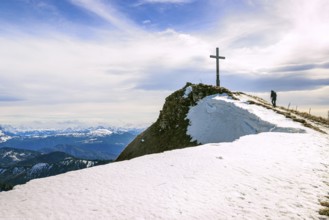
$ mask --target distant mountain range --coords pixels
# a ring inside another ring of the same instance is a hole
[[[89,160],[79,159],[65,153],[61,152],[53,152],[45,154],[35,151],[11,148],[0,148],[0,190],[6,190],[11,189],[12,186],[25,183],[30,180],[59,174],[74,170],[86,168],[111,162],[112,161],[105,161]]]
[[[100,127],[95,127],[79,129],[72,129],[56,130],[52,129],[44,130],[18,129],[10,126],[0,127],[0,190],[9,190],[15,185],[25,183],[32,179],[50,176],[71,171],[108,163],[116,159],[123,150],[141,131],[140,129],[120,129]]]
[[[114,160],[122,151],[141,131],[140,129],[119,129],[100,127],[95,127],[79,129],[49,130],[21,130],[9,126],[4,128],[0,126],[0,148],[7,147],[37,151],[43,153],[48,153],[58,151],[66,153],[78,158],[88,159],[89,160]]]

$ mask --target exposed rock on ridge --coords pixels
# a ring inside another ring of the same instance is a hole
[[[146,130],[135,138],[120,155],[116,160],[119,161],[130,159],[148,154],[159,153],[165,151],[199,145],[196,141],[191,141],[191,137],[186,134],[189,121],[186,117],[190,107],[196,105],[199,100],[207,96],[215,94],[221,94],[225,93],[233,97],[233,94],[225,88],[212,86],[203,84],[196,84],[187,83],[183,88],[175,92],[166,98],[165,103],[156,122],[153,124]]]

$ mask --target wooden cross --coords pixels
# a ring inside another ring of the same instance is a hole
[[[215,58],[216,60],[216,86],[220,87],[218,86],[220,86],[219,71],[219,59],[225,59],[225,57],[219,56],[219,50],[220,49],[216,48],[216,56],[214,55],[210,55],[210,58]]]

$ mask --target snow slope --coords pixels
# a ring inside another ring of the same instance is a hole
[[[318,211],[321,207],[318,203],[329,193],[328,176],[329,140],[328,136],[303,127],[269,110],[243,102],[230,100],[225,97],[214,96],[209,99],[213,106],[201,108],[198,116],[191,117],[193,127],[193,120],[202,117],[206,118],[216,112],[219,105],[226,103],[229,107],[234,102],[234,109],[230,112],[225,112],[226,117],[237,110],[237,106],[258,117],[260,121],[282,128],[284,132],[266,132],[244,135],[232,142],[206,144],[201,146],[144,156],[130,160],[68,173],[48,178],[34,180],[11,191],[0,193],[0,219],[320,219]],[[212,116],[212,120],[206,121],[207,125],[199,124],[200,130],[211,127],[222,131],[227,127],[211,125],[218,120]],[[241,110],[245,115],[251,115]],[[290,133],[298,131],[303,133]]]
[[[190,126],[188,127],[187,132],[192,138],[192,141],[196,140],[200,143],[204,144],[206,143],[229,142],[237,139],[242,136],[250,134],[255,134],[263,132],[277,132],[300,133],[306,132],[302,126],[295,123],[289,123],[283,115],[275,114],[267,109],[259,106],[253,106],[244,101],[240,101],[234,100],[229,96],[225,94],[217,95],[208,96],[199,101],[197,105],[191,108],[187,116],[190,122]]]

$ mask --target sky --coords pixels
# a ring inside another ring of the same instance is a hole
[[[216,62],[208,56],[214,55],[218,46],[220,55],[227,58],[220,61],[221,86],[234,91],[240,91],[260,96],[270,101],[270,90],[275,90],[278,94],[277,104],[307,112],[324,117],[328,117],[329,105],[329,13],[329,4],[327,0],[186,0],[0,0],[0,124],[41,128],[105,125],[141,127],[149,125],[156,120],[167,96],[189,82],[216,85]]]

